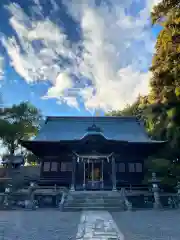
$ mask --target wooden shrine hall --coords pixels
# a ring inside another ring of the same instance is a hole
[[[144,178],[144,160],[149,156],[155,153],[164,146],[165,142],[161,141],[155,141],[149,138],[142,123],[133,117],[113,117],[105,116],[101,117],[98,116],[94,117],[47,117],[37,136],[32,140],[27,141],[23,140],[20,141],[21,145],[41,159],[41,180],[45,184],[49,184],[69,187],[72,190],[91,190],[110,189],[115,190],[120,187],[126,185],[141,185]]]

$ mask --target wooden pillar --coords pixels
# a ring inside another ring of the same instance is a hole
[[[71,189],[69,190],[74,191],[75,191],[75,182],[76,168],[76,157],[73,157],[72,160],[72,176]]]
[[[94,187],[94,162],[92,160],[92,169],[91,169],[92,171],[91,176],[92,174],[91,179],[92,183],[92,187]]]
[[[112,190],[115,191],[117,191],[116,184],[116,168],[115,159],[112,155],[112,162],[111,160],[112,164],[112,182],[113,186]]]
[[[103,190],[104,188],[104,160],[102,158],[101,163],[102,164],[101,167],[102,169],[101,176],[102,186],[101,184]]]
[[[85,159],[83,159],[83,188],[85,191],[86,187],[86,166]]]

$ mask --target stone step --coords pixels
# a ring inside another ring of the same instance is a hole
[[[110,191],[112,192],[96,192],[98,193],[92,192],[93,193],[85,192],[77,192],[69,193],[69,194],[65,201],[64,206],[64,211],[71,211],[69,210],[77,211],[85,209],[88,210],[98,210],[104,209],[108,210],[108,209],[116,211],[124,210],[125,209],[124,202],[122,199],[122,197],[119,192],[114,192]]]
[[[105,207],[112,206],[122,206],[125,204],[115,204],[117,205],[113,204],[96,204],[90,205],[85,203],[83,204],[77,204],[71,203],[73,204],[64,204],[65,208],[67,206],[68,207],[72,206],[73,208],[74,206],[77,207],[75,206],[79,207],[77,206],[81,207],[85,206],[89,207],[87,206],[91,207],[95,206],[96,207],[100,207],[98,206],[102,207],[101,206]]]
[[[121,207],[117,207],[113,206],[115,207],[106,207],[108,208],[100,207],[87,207],[81,208],[83,207],[66,207],[62,210],[65,212],[69,212],[67,211],[72,212],[77,212],[86,210],[87,211],[91,211],[96,210],[94,211],[99,210],[104,210],[112,212],[114,211],[115,212],[120,211],[124,211],[125,209]]]
[[[91,203],[83,202],[79,203],[75,202],[65,202],[64,205],[81,205],[79,206],[84,205],[91,205],[89,206],[96,205],[121,205],[124,203],[122,202],[101,202]]]
[[[98,201],[89,201],[91,202],[87,201],[67,201],[64,203],[73,204],[90,204],[88,205],[97,204],[114,204],[114,205],[118,204],[122,204],[124,202],[120,200],[112,201],[100,201],[96,200]]]

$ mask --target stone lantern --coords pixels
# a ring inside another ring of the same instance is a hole
[[[177,188],[177,193],[180,200],[180,181],[178,181],[177,183],[176,190]]]
[[[159,187],[160,180],[157,179],[156,174],[154,171],[152,174],[152,179],[150,181],[152,184],[152,190],[154,197],[154,202],[155,200],[154,204],[154,208],[157,209],[161,208],[162,207],[160,202],[160,198],[159,191],[160,190]]]
[[[176,188],[177,192],[178,203],[178,207],[180,207],[180,181],[178,181],[177,184]]]
[[[28,198],[30,199],[26,200],[25,207],[29,209],[34,209],[35,205],[34,207],[34,191],[36,188],[36,186],[34,182],[31,182],[29,187],[28,190]]]
[[[10,204],[9,197],[12,191],[11,189],[11,185],[8,185],[5,189],[4,203],[4,206],[8,207]]]

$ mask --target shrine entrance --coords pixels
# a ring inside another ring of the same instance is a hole
[[[95,154],[89,155],[78,155],[76,152],[76,163],[79,167],[77,168],[81,170],[78,172],[79,176],[82,176],[82,181],[80,180],[78,184],[78,188],[82,188],[85,190],[102,190],[106,188],[107,188],[107,184],[109,184],[110,189],[116,189],[116,174],[114,166],[115,165],[113,155],[112,153],[108,155],[97,154],[96,156]]]
[[[103,161],[99,161],[93,160],[86,163],[85,164],[85,170],[86,188],[89,189],[95,189],[99,190],[99,189],[103,188],[104,183],[103,165]]]

